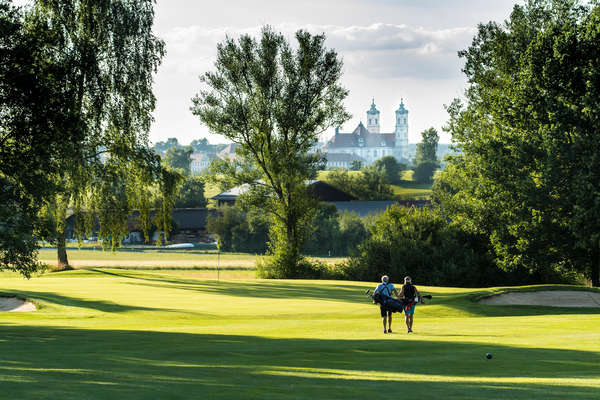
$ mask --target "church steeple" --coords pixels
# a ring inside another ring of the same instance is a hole
[[[395,135],[395,153],[397,158],[406,158],[407,153],[408,149],[408,111],[405,107],[402,98],[398,109],[395,112],[396,116]]]
[[[374,98],[373,97],[372,102],[370,109],[367,112],[367,130],[372,133],[379,133],[380,131],[380,126],[379,122],[380,118],[380,113],[377,109],[374,102]]]

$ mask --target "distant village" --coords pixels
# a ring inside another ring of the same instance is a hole
[[[318,142],[313,146],[313,151],[323,153],[326,159],[326,169],[350,169],[357,163],[363,166],[369,165],[377,160],[387,156],[394,156],[397,161],[410,166],[416,154],[417,143],[408,143],[408,112],[402,99],[395,113],[395,130],[390,133],[382,133],[380,126],[381,122],[380,113],[373,98],[370,106],[365,115],[365,123],[361,120],[352,132],[342,132],[337,128],[332,136],[325,142]],[[206,138],[192,141],[190,145],[193,150],[191,157],[190,171],[192,175],[198,175],[206,173],[212,161],[216,159],[235,159],[237,144],[210,144]],[[178,142],[177,138],[171,138],[166,141],[155,143],[154,148],[163,158],[170,147],[186,147]],[[445,156],[453,153],[450,144],[439,143],[437,150],[438,160],[442,161]]]

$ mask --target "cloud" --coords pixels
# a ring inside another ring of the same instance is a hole
[[[457,56],[457,51],[468,46],[475,32],[475,28],[463,27],[436,30],[410,26],[403,24],[390,24],[378,23],[364,26],[314,25],[279,24],[273,27],[276,31],[280,31],[293,43],[294,33],[301,28],[312,33],[325,33],[327,38],[327,46],[336,49],[344,60],[346,73],[371,77],[392,78],[441,79],[454,78],[460,76],[460,61]],[[167,71],[178,74],[191,74],[198,75],[212,68],[216,53],[216,44],[224,40],[225,36],[236,37],[246,33],[256,37],[262,28],[258,26],[242,29],[225,27],[213,29],[208,29],[198,26],[177,27],[162,35],[167,44],[167,55],[164,65]]]

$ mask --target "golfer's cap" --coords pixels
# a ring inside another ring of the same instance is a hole
[[[381,281],[385,283],[389,281],[389,277],[387,275],[383,275],[385,276],[382,276]]]
[[[404,281],[408,283],[412,282],[412,280],[410,276],[406,276],[404,279]]]

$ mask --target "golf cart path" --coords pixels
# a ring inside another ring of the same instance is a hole
[[[16,297],[0,297],[0,312],[26,312],[35,311],[36,309],[34,304],[20,299]]]
[[[564,291],[547,291],[525,292],[512,292],[496,295],[479,300],[479,304],[500,305],[532,305],[541,306],[564,307],[596,307],[600,308],[600,293],[584,291]]]

